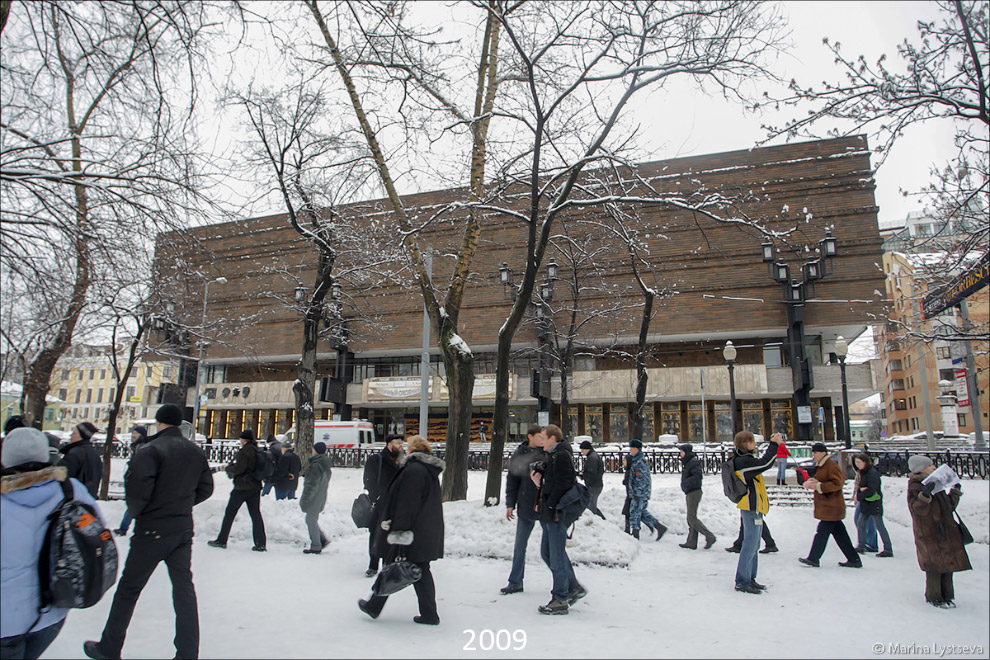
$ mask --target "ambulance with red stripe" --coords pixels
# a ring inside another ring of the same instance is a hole
[[[340,421],[326,420],[315,420],[314,442],[324,442],[329,448],[357,448],[373,446],[377,440],[373,423],[367,420]],[[295,443],[296,429],[294,425],[279,439],[293,444]]]

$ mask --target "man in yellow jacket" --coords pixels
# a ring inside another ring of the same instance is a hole
[[[848,561],[839,562],[839,566],[853,568],[862,568],[862,562],[851,541],[843,521],[845,514],[845,504],[842,489],[845,478],[839,465],[828,457],[827,447],[821,442],[812,445],[812,455],[817,465],[814,477],[805,481],[803,487],[814,491],[814,517],[820,521],[808,557],[798,559],[802,564],[812,567],[818,567],[830,536],[834,537],[839,548]]]

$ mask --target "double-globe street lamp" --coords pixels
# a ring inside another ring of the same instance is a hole
[[[203,363],[203,355],[206,342],[205,335],[206,318],[209,287],[211,283],[226,284],[228,280],[225,277],[221,276],[211,280],[206,280],[204,284],[204,289],[203,304],[200,331],[200,336],[197,366],[193,421],[193,429],[194,437],[191,439],[195,440],[195,433],[199,431],[199,419],[201,407],[200,392],[200,384],[205,374],[202,367]]]
[[[537,322],[537,334],[539,345],[539,369],[532,371],[531,388],[531,395],[538,400],[538,424],[545,426],[549,424],[549,415],[552,403],[550,395],[551,387],[550,348],[550,325],[552,312],[549,305],[554,295],[554,281],[558,279],[559,267],[552,257],[547,263],[546,278],[539,285],[539,302],[531,301]],[[518,286],[513,283],[513,271],[505,261],[499,269],[499,278],[506,294],[510,296],[512,301],[516,301],[518,294]]]
[[[732,342],[733,341],[727,341],[723,351],[723,356],[727,363],[729,376],[730,392],[731,431],[730,435],[734,437],[738,429],[737,424],[736,395],[734,381],[734,363],[737,356],[737,351]]]
[[[816,250],[818,258],[802,265],[803,278],[799,281],[791,278],[791,269],[789,264],[777,260],[777,249],[770,238],[762,243],[762,259],[768,266],[770,277],[784,287],[788,327],[787,339],[789,348],[793,383],[793,403],[796,415],[797,439],[802,442],[811,442],[813,434],[810,392],[813,386],[811,361],[806,354],[803,315],[805,302],[815,295],[814,283],[832,273],[832,260],[837,254],[837,239],[833,237],[830,228]]]

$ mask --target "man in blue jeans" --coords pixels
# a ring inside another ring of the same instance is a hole
[[[566,552],[567,527],[558,515],[556,508],[560,500],[576,482],[576,473],[571,446],[564,442],[561,429],[555,425],[548,425],[544,430],[544,449],[547,453],[546,466],[535,466],[530,478],[540,487],[540,520],[543,531],[541,556],[552,572],[553,582],[550,603],[538,608],[540,613],[551,615],[567,614],[570,606],[588,594],[586,589],[577,581],[573,567]]]
[[[537,499],[539,491],[536,485],[529,477],[532,462],[545,462],[547,456],[543,450],[544,439],[542,427],[532,424],[527,431],[527,442],[520,443],[510,459],[506,481],[506,518],[510,521],[517,518],[512,566],[507,585],[500,590],[501,594],[506,595],[522,592],[527,545],[534,527],[539,518]]]

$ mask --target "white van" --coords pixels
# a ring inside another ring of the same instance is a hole
[[[149,437],[159,432],[158,423],[156,419],[152,418],[135,420],[126,431],[126,435],[128,443],[130,442],[130,429],[134,426],[144,426],[147,430],[147,434]],[[190,422],[184,420],[180,428],[186,437],[190,439],[192,428]],[[207,439],[204,434],[196,432],[194,443],[201,445],[205,444]]]
[[[344,421],[322,420],[315,420],[314,442],[324,442],[328,447],[349,448],[354,448],[370,446],[375,443],[375,430],[372,422],[365,420]],[[294,424],[287,432],[277,439],[294,444],[296,437],[296,428]]]

